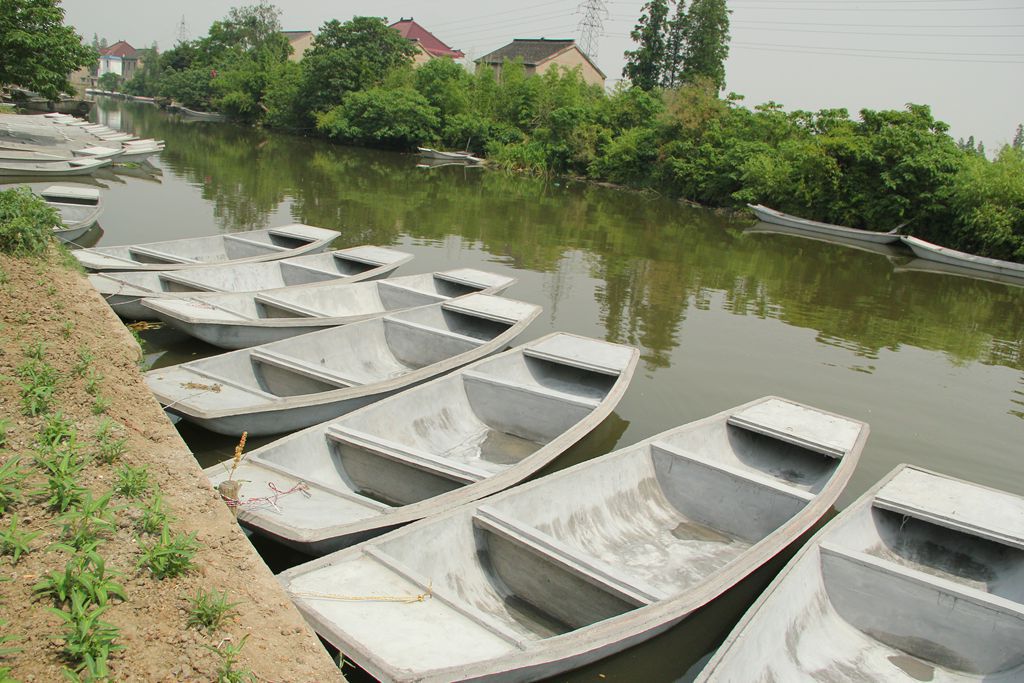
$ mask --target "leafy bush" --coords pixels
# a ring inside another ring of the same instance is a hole
[[[61,223],[59,213],[27,187],[20,187],[0,192],[0,252],[19,257],[39,257],[45,254],[53,236],[53,228]]]
[[[349,94],[341,105],[317,116],[317,128],[332,138],[361,145],[372,144],[376,146],[400,149],[411,149],[423,140],[432,139],[435,135],[439,124],[437,113],[424,96],[413,90],[405,88],[391,91],[378,88]]]

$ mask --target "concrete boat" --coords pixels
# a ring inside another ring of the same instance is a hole
[[[114,311],[123,318],[138,320],[156,320],[154,312],[140,303],[143,298],[180,298],[196,292],[254,292],[290,286],[320,283],[359,282],[385,277],[414,257],[410,254],[390,249],[366,245],[328,252],[271,261],[208,266],[171,271],[112,271],[89,274],[89,281],[105,298]]]
[[[35,176],[48,177],[67,176],[90,175],[98,169],[112,164],[110,159],[78,158],[67,161],[14,160],[10,159],[0,160],[0,176],[23,177]]]
[[[901,239],[914,253],[918,258],[940,264],[978,273],[980,277],[995,275],[1012,280],[1019,284],[1024,284],[1024,263],[1018,263],[974,255],[940,246],[912,236],[905,236]],[[942,272],[949,272],[948,268]]]
[[[506,348],[542,310],[540,306],[482,294],[469,294],[452,300],[262,345],[151,371],[144,376],[148,386],[168,411],[212,431],[238,437],[243,431],[254,437],[298,430],[330,420],[427,380]]]
[[[301,612],[318,633],[380,681],[538,680],[591,662],[655,636],[728,590],[807,532],[833,504],[854,469],[869,431],[865,424],[778,398],[767,397],[665,432],[641,442],[286,571],[280,577]],[[343,596],[424,596],[419,602],[347,601]],[[309,503],[288,498],[277,503],[283,510]]]
[[[238,349],[277,341],[305,333],[376,317],[387,313],[443,301],[473,292],[499,294],[514,283],[514,278],[473,269],[455,269],[363,283],[333,283],[292,286],[252,293],[198,294],[180,298],[143,299],[142,304],[168,325],[205,342],[223,348]]]
[[[101,192],[97,189],[78,186],[51,186],[38,193],[46,202],[60,213],[62,225],[54,227],[54,236],[65,242],[75,242],[96,224],[103,210]]]
[[[323,251],[338,235],[337,231],[300,224],[291,224],[280,227],[133,245],[75,250],[74,255],[87,270],[96,271],[156,271],[185,269],[203,265],[267,261]]]
[[[483,159],[473,156],[471,152],[465,151],[444,151],[431,148],[417,147],[418,155],[424,158],[443,161],[452,161],[470,164],[477,164],[482,163]]]
[[[232,476],[227,462],[205,470],[215,486],[229,478],[242,481],[237,518],[245,526],[310,554],[320,555],[372,537],[393,528],[500,491],[530,476],[595,428],[614,409],[630,382],[639,354],[634,348],[563,333],[553,333],[333,420],[283,438],[248,454]],[[273,507],[258,503],[264,497],[300,486],[304,493],[277,500]]]
[[[886,232],[880,232],[869,230],[865,230],[810,220],[790,215],[762,205],[747,205],[754,212],[758,219],[764,222],[777,224],[809,234],[841,237],[851,240],[876,244],[889,244],[900,241],[900,235],[894,230]]]
[[[912,681],[1009,683],[1024,680],[1024,498],[906,465],[901,465],[820,531],[788,565],[743,618],[702,673],[699,681]]]

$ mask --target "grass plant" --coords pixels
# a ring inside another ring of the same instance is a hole
[[[217,630],[226,619],[237,614],[237,610],[233,609],[240,603],[236,602],[229,602],[229,595],[227,591],[220,592],[212,590],[197,589],[195,595],[187,597],[190,605],[187,626],[201,628],[211,632]]]
[[[8,433],[13,423],[9,418],[0,418],[0,448],[5,447],[6,445]]]
[[[149,499],[146,503],[139,508],[142,513],[139,523],[140,530],[144,533],[151,534],[161,533],[163,527],[173,521],[173,518],[167,510],[165,506],[162,494],[157,490]]]
[[[172,537],[169,524],[165,523],[162,528],[159,536],[152,544],[148,544],[139,538],[138,543],[142,554],[138,564],[149,569],[154,576],[159,579],[172,578],[180,575],[194,568],[194,556],[199,548],[195,532],[188,534],[177,533]]]
[[[238,658],[247,641],[248,635],[244,635],[237,645],[226,642],[220,647],[204,646],[220,656],[221,661],[216,673],[216,683],[241,683],[255,681],[256,677],[250,670],[243,668],[236,668]]]
[[[100,605],[90,602],[81,592],[73,591],[67,609],[49,608],[50,612],[58,616],[64,622],[64,629],[60,637],[64,642],[64,654],[76,667],[77,672],[89,666],[95,670],[98,662],[102,662],[105,671],[105,663],[111,652],[125,648],[115,642],[121,632],[116,626],[100,619],[110,605]]]
[[[117,423],[108,418],[103,418],[100,422],[96,432],[96,449],[93,456],[99,461],[107,464],[111,464],[120,458],[127,450],[127,438],[114,438],[113,431]]]
[[[20,457],[11,457],[0,465],[0,515],[4,514],[7,510],[21,500],[23,483],[29,474],[28,470],[22,469]]]
[[[65,605],[74,595],[78,595],[88,603],[104,606],[113,598],[126,600],[124,588],[113,579],[120,573],[107,569],[105,559],[97,552],[95,544],[77,550],[69,546],[57,543],[50,547],[55,550],[62,550],[73,553],[62,571],[51,572],[33,586],[33,591],[39,598],[50,598],[58,605]]]
[[[120,468],[116,474],[117,479],[114,488],[115,492],[127,498],[138,498],[150,490],[152,486],[149,481],[149,474],[148,467],[144,466],[140,467],[133,467],[126,465]]]
[[[77,350],[77,361],[73,368],[73,372],[77,377],[84,378],[91,367],[94,359],[94,355],[87,347],[83,346]]]
[[[89,367],[82,376],[85,380],[85,388],[87,393],[94,397],[99,395],[101,388],[100,384],[104,378],[104,376],[93,368]]]
[[[35,343],[27,345],[23,347],[23,354],[27,359],[41,361],[45,359],[46,346],[45,342],[37,340]]]
[[[70,339],[74,330],[74,323],[71,321],[66,321],[62,326],[61,331],[62,337],[66,340]]]
[[[112,403],[111,399],[102,395],[97,395],[94,400],[91,406],[92,415],[100,415],[106,413]]]
[[[33,491],[33,495],[46,495],[46,505],[50,508],[64,513],[71,505],[78,503],[87,490],[79,484],[77,478],[84,466],[76,448],[69,444],[55,452],[51,452],[46,455],[37,455],[36,462],[48,477],[44,488]]]
[[[48,416],[45,420],[37,435],[37,443],[41,449],[53,449],[63,444],[75,442],[76,438],[76,430],[73,422],[59,411]]]
[[[109,506],[114,491],[110,491],[95,499],[91,492],[86,491],[81,497],[79,501],[58,517],[56,521],[62,525],[61,539],[69,547],[78,550],[94,547],[97,543],[117,527],[114,515],[115,510]]]
[[[23,413],[30,416],[38,416],[48,412],[59,381],[59,376],[56,370],[43,360],[31,358],[16,369],[23,381],[18,383],[21,390],[21,404]]]
[[[8,527],[0,532],[0,555],[10,556],[12,565],[17,565],[21,556],[31,552],[30,543],[42,532],[26,532],[18,529],[18,515],[14,514]]]

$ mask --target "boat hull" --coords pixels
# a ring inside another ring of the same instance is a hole
[[[902,240],[913,252],[920,259],[956,269],[964,273],[972,272],[977,273],[981,276],[997,276],[1001,279],[1020,285],[1024,285],[1024,264],[977,256],[939,246],[915,237],[905,236]]]
[[[892,232],[878,232],[853,228],[799,218],[759,205],[748,205],[758,219],[766,223],[777,224],[810,235],[829,237],[841,237],[847,240],[872,244],[891,244],[900,241],[900,235]]]

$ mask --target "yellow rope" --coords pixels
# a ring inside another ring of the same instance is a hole
[[[432,587],[428,587],[427,592],[417,595],[395,596],[379,595],[361,596],[314,592],[306,591],[290,591],[291,595],[298,597],[344,601],[365,601],[410,603],[422,602],[432,597]]]

